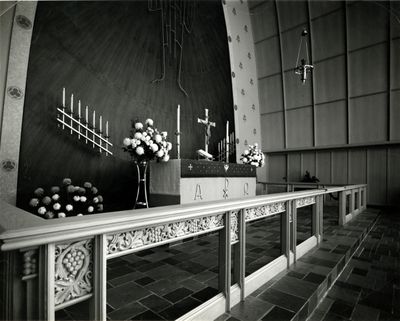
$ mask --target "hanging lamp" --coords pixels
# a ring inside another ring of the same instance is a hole
[[[308,35],[308,31],[305,29],[303,29],[300,40],[297,57],[296,62],[296,66],[294,70],[296,74],[300,75],[301,80],[303,84],[304,84],[307,78],[307,74],[312,72],[310,71],[312,71],[314,67],[311,63],[309,57],[308,46],[308,42],[306,38]],[[300,55],[302,51],[302,48],[305,53],[306,58],[300,58]],[[299,64],[299,59],[300,59],[300,63]]]

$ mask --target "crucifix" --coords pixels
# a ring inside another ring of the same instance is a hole
[[[198,119],[198,123],[200,123],[204,125],[205,127],[205,152],[209,153],[208,152],[208,148],[209,142],[211,135],[211,127],[216,127],[216,123],[214,122],[210,122],[209,120],[208,113],[208,109],[205,109],[205,119],[203,120],[199,118]]]

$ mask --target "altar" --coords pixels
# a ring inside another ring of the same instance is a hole
[[[150,182],[149,186],[150,202],[150,207],[177,204],[186,204],[200,202],[220,200],[227,200],[236,198],[253,197],[256,195],[256,168],[250,165],[208,161],[200,160],[178,159],[174,159],[167,162],[160,163],[150,162]]]

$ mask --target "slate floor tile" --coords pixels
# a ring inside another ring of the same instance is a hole
[[[188,312],[195,308],[201,304],[201,302],[190,297],[189,297],[178,302],[174,305],[164,310],[159,313],[164,319],[169,320],[174,320],[182,316]]]
[[[275,283],[272,287],[273,289],[303,298],[309,298],[312,294],[317,288],[316,284],[295,278],[286,276],[280,280]]]
[[[380,312],[378,309],[372,308],[364,305],[358,304],[354,307],[354,309],[351,318],[352,321],[378,321]]]
[[[328,313],[332,313],[337,315],[341,317],[346,319],[350,319],[353,310],[353,306],[344,301],[340,300],[336,300],[332,305]]]
[[[276,321],[291,320],[291,319],[295,314],[292,312],[282,308],[275,306],[272,310],[267,313],[262,319],[264,321]]]
[[[233,307],[231,311],[231,315],[236,318],[240,320],[246,320],[250,321],[253,320],[258,320],[267,313],[273,308],[273,304],[268,303],[264,301],[254,297],[247,297],[244,302],[241,302]]]
[[[166,300],[165,299],[154,294],[151,295],[139,301],[140,303],[149,309],[153,311],[158,312],[163,310],[171,306],[171,303]]]
[[[204,302],[210,299],[216,295],[220,292],[216,289],[211,287],[207,287],[191,295],[194,298],[202,302]]]
[[[146,310],[146,311],[138,315],[137,315],[130,319],[133,320],[146,320],[150,321],[161,320],[166,320],[160,316],[152,311],[148,310]]]
[[[175,303],[188,296],[192,294],[194,292],[190,290],[183,287],[181,287],[163,296],[164,298],[173,303]]]
[[[146,309],[140,304],[136,302],[132,302],[132,303],[125,305],[118,309],[117,309],[110,313],[108,313],[108,317],[112,320],[128,320],[137,315],[145,311]]]
[[[275,305],[280,307],[291,311],[297,313],[306,303],[306,299],[302,298],[289,294],[270,288],[260,294],[257,298]]]
[[[149,284],[155,281],[155,280],[149,277],[145,277],[135,280],[135,284],[136,283],[142,286]]]
[[[132,282],[129,282],[117,287],[107,290],[107,301],[113,308],[117,309],[125,305],[145,297],[151,293],[148,290]]]
[[[311,282],[317,284],[321,284],[324,280],[325,282],[326,277],[322,275],[317,274],[312,272],[310,272],[310,273],[306,275],[303,279],[303,280]]]

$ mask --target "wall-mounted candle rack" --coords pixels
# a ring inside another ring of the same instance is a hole
[[[66,105],[66,95],[65,88],[63,88],[62,99],[62,106],[57,108],[57,121],[62,129],[68,128],[70,130],[70,134],[77,134],[79,140],[85,140],[86,144],[91,143],[93,148],[98,148],[100,153],[105,152],[106,156],[114,154],[109,150],[113,145],[109,140],[109,125],[107,120],[105,123],[105,132],[103,132],[103,120],[101,115],[97,121],[96,118],[96,113],[93,109],[92,116],[92,121],[90,124],[88,106],[85,107],[85,117],[82,117],[81,112],[81,101],[78,99],[78,113],[74,113],[74,95],[71,93],[70,105],[68,111]]]

